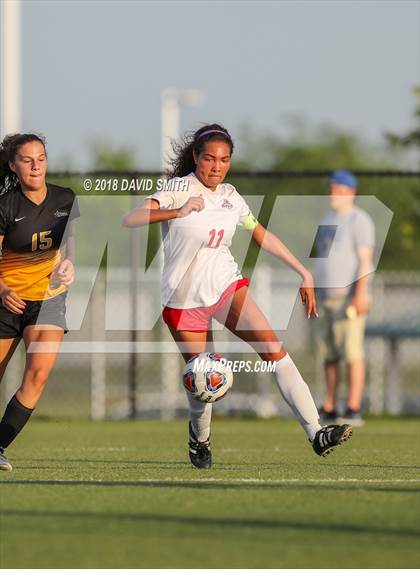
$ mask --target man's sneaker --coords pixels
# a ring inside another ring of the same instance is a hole
[[[12,470],[12,466],[9,462],[4,454],[4,449],[0,448],[0,470],[5,471],[10,471]]]
[[[337,419],[337,424],[349,424],[355,427],[362,426],[364,425],[364,421],[360,412],[361,411],[355,411],[349,408],[347,408],[344,414]]]
[[[324,407],[321,407],[318,411],[320,417],[320,421],[323,423],[334,423],[336,422],[338,417],[337,413],[335,409],[331,411],[326,411]]]
[[[212,458],[210,444],[210,437],[205,441],[202,442],[198,441],[193,430],[190,421],[189,426],[189,455],[191,462],[196,468],[203,469],[207,469],[211,467],[212,462]]]
[[[331,453],[334,449],[335,446],[340,445],[351,437],[352,433],[351,425],[347,424],[341,425],[330,425],[322,427],[316,434],[312,444],[313,450],[319,455],[324,457]]]

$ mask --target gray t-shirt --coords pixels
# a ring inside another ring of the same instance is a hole
[[[318,298],[322,300],[327,297],[338,296],[351,296],[354,291],[356,281],[358,276],[359,260],[357,253],[357,247],[362,246],[374,247],[375,235],[375,229],[371,217],[361,208],[354,206],[351,210],[345,213],[339,213],[335,211],[331,211],[325,215],[321,222],[317,235],[315,245],[317,256],[314,275],[315,285],[318,289]]]

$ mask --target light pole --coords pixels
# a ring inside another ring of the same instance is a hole
[[[169,161],[173,154],[171,143],[172,139],[178,140],[180,133],[180,111],[181,107],[197,107],[203,104],[204,96],[201,91],[194,89],[187,89],[167,88],[162,91],[161,96],[161,172],[163,173],[169,165]],[[162,353],[160,370],[162,391],[165,395],[161,400],[162,401],[160,410],[161,418],[168,420],[175,417],[177,406],[177,402],[180,396],[180,375],[179,358],[175,362],[166,355]],[[162,267],[163,261],[163,249],[161,246],[160,261],[160,267]]]
[[[0,141],[7,134],[15,133],[20,131],[20,16],[20,0],[0,0],[0,50],[1,54],[0,67]],[[11,362],[12,367],[8,369],[5,393],[5,401],[9,400],[17,388],[16,379],[20,374],[21,360],[14,357]]]
[[[204,97],[200,91],[192,89],[181,90],[174,88],[167,88],[162,91],[161,96],[161,159],[160,164],[162,174],[169,165],[168,160],[172,155],[171,139],[177,139],[179,135],[179,116],[181,107],[195,107],[201,105]],[[132,229],[130,236],[131,266],[131,293],[132,325],[131,340],[133,344],[133,349],[130,357],[128,377],[129,393],[129,417],[134,420],[138,413],[137,370],[138,359],[135,347],[138,339],[137,326],[137,317],[139,306],[137,295],[139,244],[140,235],[138,230]],[[179,374],[176,366],[166,364],[166,357],[162,354],[161,367],[161,377],[162,391],[166,397],[158,399],[162,401],[161,418],[170,419],[174,417],[175,413],[177,396],[179,391]],[[163,263],[163,250],[159,252],[160,270]],[[137,205],[138,197],[133,195],[133,208]]]
[[[7,134],[19,132],[21,127],[21,108],[20,85],[21,74],[20,55],[20,0],[4,0],[0,2],[1,6],[1,88],[0,100],[1,104],[0,133],[1,139]]]
[[[180,111],[181,107],[197,107],[203,104],[204,98],[203,94],[200,90],[194,89],[188,89],[166,88],[161,92],[161,171],[163,172],[168,166],[168,160],[172,155],[171,139],[177,139],[180,133],[179,122]]]

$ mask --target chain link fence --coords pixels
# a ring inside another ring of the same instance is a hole
[[[160,302],[160,269],[158,264],[159,228],[155,226],[134,231],[121,228],[121,217],[147,193],[143,191],[123,193],[120,182],[116,191],[95,191],[95,179],[116,180],[151,179],[155,185],[158,178],[152,173],[97,173],[90,176],[69,175],[51,176],[49,181],[74,188],[83,202],[82,217],[78,222],[77,282],[72,288],[71,301],[76,313],[84,314],[78,327],[67,334],[57,363],[37,412],[44,417],[90,417],[94,419],[120,419],[129,417],[169,419],[186,413],[186,400],[180,378],[183,361],[166,327],[156,315]],[[366,343],[367,383],[364,404],[366,411],[373,414],[419,414],[420,314],[419,231],[420,205],[419,177],[410,173],[359,173],[360,195],[371,195],[387,206],[393,215],[373,284],[373,302],[368,321]],[[231,250],[243,266],[243,273],[251,277],[251,291],[258,304],[273,324],[309,385],[318,404],[322,401],[324,390],[323,371],[315,341],[313,323],[307,321],[297,297],[296,277],[277,260],[258,255],[258,249],[248,242],[235,242]],[[230,180],[251,205],[261,222],[287,243],[287,224],[277,212],[286,202],[275,198],[326,196],[328,172],[292,173],[233,174]],[[228,397],[218,403],[215,410],[222,414],[244,413],[262,417],[289,414],[270,373],[243,373],[236,373],[234,386]],[[215,349],[229,358],[255,361],[258,357],[243,343],[233,342],[233,335],[217,324],[214,333]],[[21,381],[24,363],[24,352],[21,345],[9,364],[1,389],[2,397],[8,400]],[[290,310],[287,326],[279,326],[278,299],[288,299]],[[302,213],[298,210],[291,222],[295,232],[305,236],[305,228],[296,223]],[[88,194],[84,188],[84,179],[92,179],[93,187]],[[293,252],[300,256],[299,246],[289,245]],[[89,218],[89,223],[81,224],[84,216]]]

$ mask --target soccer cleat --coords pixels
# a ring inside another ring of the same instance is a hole
[[[326,411],[322,406],[318,411],[320,417],[320,421],[323,423],[325,422],[329,423],[331,422],[335,423],[336,422],[338,417],[337,413],[334,408],[332,411]]]
[[[352,434],[352,427],[348,424],[344,424],[342,425],[330,425],[322,427],[316,434],[312,444],[313,450],[319,455],[325,457],[333,451],[335,446],[340,445],[347,440]]]
[[[211,467],[212,463],[212,457],[210,445],[210,437],[205,441],[202,442],[197,440],[196,436],[193,430],[190,421],[189,426],[189,455],[191,462],[196,468],[203,469],[207,469]]]
[[[337,424],[349,424],[354,427],[362,426],[364,425],[364,421],[360,412],[361,411],[355,411],[349,408],[347,408],[344,414],[337,419]]]
[[[9,462],[4,454],[4,449],[0,448],[0,470],[6,471],[10,471],[12,470],[12,466]]]

